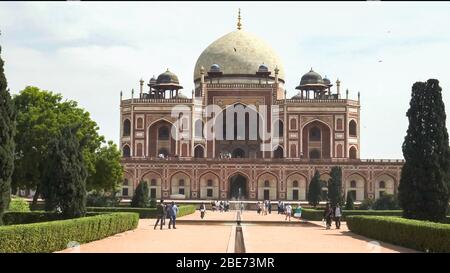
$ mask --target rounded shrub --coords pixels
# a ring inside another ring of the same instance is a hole
[[[8,208],[7,211],[10,212],[30,212],[30,208],[29,204],[25,199],[17,197],[13,197],[15,198],[12,198]]]

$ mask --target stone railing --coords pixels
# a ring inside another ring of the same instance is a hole
[[[215,162],[220,163],[228,163],[232,162],[239,163],[249,162],[256,163],[288,163],[311,164],[321,164],[340,163],[347,164],[370,163],[396,163],[403,164],[405,161],[402,159],[358,159],[338,158],[320,159],[290,158],[192,158],[188,157],[184,158],[168,157],[169,158],[147,157],[129,157],[125,158],[121,158],[123,162],[145,161],[156,162],[181,162],[204,163],[210,162],[213,163]]]
[[[272,88],[276,86],[273,84],[267,84],[249,83],[207,83],[206,87],[209,88]]]
[[[345,104],[358,105],[359,103],[358,101],[346,99],[286,99],[286,104],[305,104],[324,103],[340,103]],[[284,100],[278,100],[277,99],[276,104],[281,105],[279,104],[284,104]]]
[[[192,103],[192,99],[173,98],[171,99],[146,99],[136,98],[134,99],[129,99],[123,100],[121,101],[122,105],[131,104],[132,100],[133,102],[133,104],[138,103],[174,103],[172,104]]]

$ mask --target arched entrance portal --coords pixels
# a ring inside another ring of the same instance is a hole
[[[244,150],[240,148],[237,148],[233,150],[232,157],[235,158],[244,158],[245,156],[245,152]]]
[[[247,182],[248,182],[246,177],[240,174],[236,174],[230,178],[229,185],[230,185],[229,192],[229,198],[233,200],[238,200],[247,199]]]

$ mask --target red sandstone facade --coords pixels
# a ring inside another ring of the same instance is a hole
[[[121,132],[120,143],[123,153],[123,165],[125,169],[125,176],[122,195],[130,197],[141,180],[149,183],[152,197],[165,199],[180,195],[187,199],[230,199],[238,196],[250,200],[306,200],[309,183],[316,169],[320,171],[322,180],[327,181],[331,167],[342,166],[344,192],[351,194],[358,201],[368,198],[378,198],[381,193],[396,193],[403,160],[360,160],[360,100],[348,100],[348,90],[345,99],[341,98],[339,79],[336,83],[336,91],[332,93],[330,81],[311,71],[303,76],[298,88],[301,92],[291,99],[287,99],[284,84],[277,66],[271,68],[266,65],[255,67],[255,73],[223,73],[220,64],[204,63],[212,66],[207,72],[202,65],[198,75],[194,76],[195,88],[192,92],[192,99],[181,97],[178,92],[181,87],[176,76],[168,71],[149,82],[149,92],[144,92],[142,80],[138,98],[123,99],[121,94],[120,115]],[[231,130],[234,135],[233,140],[206,139],[204,129],[207,123],[222,118],[237,105],[244,107],[249,112],[237,118],[245,125],[242,131],[227,123],[219,131],[215,130],[215,136]],[[269,140],[251,139],[249,130],[251,111],[261,110],[262,105],[268,106],[267,119],[262,119],[257,112],[257,125],[272,136]],[[202,115],[208,105],[217,105],[222,112],[214,116]],[[175,106],[182,106],[186,108],[181,115],[172,113]],[[268,151],[261,150],[262,142],[273,148]],[[238,30],[239,40],[244,44],[246,39]],[[223,65],[229,67],[234,64],[224,60]],[[226,36],[228,44],[236,41]],[[236,70],[251,62],[246,60]],[[198,63],[210,59],[200,57]],[[224,158],[228,153],[232,158]],[[166,158],[157,158],[162,154]]]

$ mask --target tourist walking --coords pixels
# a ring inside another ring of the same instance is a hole
[[[170,204],[169,215],[169,221],[168,228],[171,229],[171,224],[174,230],[175,229],[176,229],[175,225],[176,223],[176,217],[178,212],[178,208],[176,204],[172,201],[171,206]]]
[[[334,217],[336,228],[336,229],[340,229],[342,213],[342,210],[338,203],[334,210]]]
[[[332,222],[333,213],[332,208],[331,208],[329,203],[326,203],[326,206],[324,212],[324,218],[326,222],[326,229],[330,229]]]
[[[160,224],[160,228],[162,231],[165,219],[166,212],[165,211],[164,201],[161,198],[160,203],[157,207],[157,220],[154,226],[154,228],[155,230],[159,222]]]
[[[240,206],[239,206],[241,214],[242,214],[244,209],[244,205],[242,201],[240,202]]]
[[[281,212],[281,200],[279,200],[277,204],[277,209],[279,215]]]
[[[170,226],[170,222],[171,216],[172,206],[169,202],[169,204],[166,204],[165,209],[165,213],[166,213],[165,218],[166,219],[164,220],[169,219],[169,228]],[[162,224],[165,225],[165,224],[166,223]]]
[[[286,215],[285,219],[286,221],[289,217],[289,221],[291,221],[292,207],[290,204],[288,204],[285,206],[286,212],[285,210]]]
[[[260,214],[261,212],[261,205],[259,201],[258,201],[256,205],[257,213]]]
[[[268,211],[270,215],[271,213],[272,207],[271,202],[272,201],[268,200]]]
[[[202,202],[200,206],[200,213],[201,219],[203,219],[205,215],[206,209],[205,204]]]

